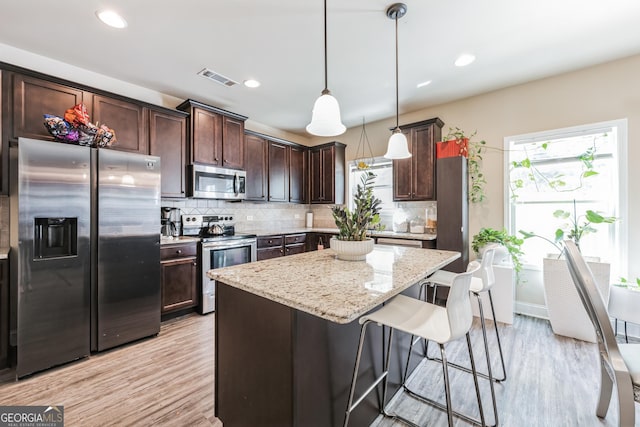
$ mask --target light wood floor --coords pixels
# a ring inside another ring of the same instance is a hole
[[[222,426],[221,422],[214,417],[213,380],[213,315],[204,316],[194,315],[162,324],[160,336],[104,353],[15,382],[0,384],[0,405],[65,405],[65,426]],[[496,386],[500,425],[518,427],[541,426],[617,426],[615,403],[603,422],[594,415],[598,386],[599,370],[595,345],[555,336],[546,321],[516,315],[515,325],[501,327],[503,343],[507,359],[508,381]],[[412,398],[402,395],[393,402],[394,407],[421,425],[446,426],[446,418],[442,412],[416,403]],[[442,392],[441,367],[433,362],[423,362],[412,378],[412,384],[430,397],[439,398]],[[470,376],[452,371],[453,399],[458,408],[474,408],[475,397]],[[453,343],[449,348],[450,359],[468,362],[467,353],[456,348],[457,343]],[[483,382],[483,404],[491,422],[492,414],[487,384]],[[402,425],[387,419],[374,422],[375,427]],[[486,369],[481,362],[482,352],[475,351],[479,369]],[[477,329],[472,332],[475,348],[481,335]],[[636,419],[640,420],[640,405],[636,405]],[[456,425],[467,425],[460,421]]]

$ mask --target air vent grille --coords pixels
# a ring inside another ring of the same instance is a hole
[[[208,68],[204,68],[204,69],[197,73],[199,75],[215,82],[223,85],[229,87],[236,85],[238,83]]]

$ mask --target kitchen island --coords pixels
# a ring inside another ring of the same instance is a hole
[[[365,262],[338,261],[333,251],[329,249],[208,271],[209,276],[217,281],[215,341],[215,411],[226,427],[254,425],[304,426],[337,426],[343,423],[360,328],[356,319],[400,293],[417,295],[415,283],[459,257],[457,252],[377,245]],[[383,328],[373,328],[367,336],[368,343],[361,362],[359,389],[356,393],[360,394],[381,371],[383,359]],[[395,334],[389,398],[399,388],[401,367],[408,350],[408,336]],[[371,394],[351,415],[352,425],[369,425],[376,417],[380,393]]]

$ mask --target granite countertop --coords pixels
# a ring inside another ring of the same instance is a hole
[[[333,250],[329,249],[283,257],[207,271],[209,277],[234,287],[333,322],[344,324],[349,323],[365,313],[406,289],[433,272],[460,257],[460,253],[456,252],[416,248],[376,245],[373,252],[367,255],[367,261],[342,261],[337,259]]]
[[[160,242],[161,246],[171,244],[187,243],[194,242],[199,242],[201,238],[197,237],[187,236],[169,237],[161,236]]]
[[[291,234],[315,232],[318,233],[338,234],[338,228],[320,228],[316,227],[310,228],[299,227],[301,228],[292,227],[290,228],[285,228],[253,229],[248,229],[240,231],[244,233],[256,234],[258,236],[262,236],[282,234]],[[374,237],[382,237],[403,239],[416,240],[436,240],[437,234],[421,233],[395,232],[383,230],[385,231],[374,231],[370,233]]]
[[[10,249],[9,247],[0,247],[0,259],[8,259],[8,256]]]

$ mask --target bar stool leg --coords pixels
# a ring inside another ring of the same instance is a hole
[[[627,322],[625,319],[624,323],[625,337],[625,342],[628,343],[627,326]]]
[[[476,393],[482,427],[487,425],[485,420],[483,407],[482,405],[478,380],[478,376],[475,364],[470,337],[470,335],[467,331],[466,337],[468,350],[470,358],[472,371]],[[493,427],[497,426],[497,413],[496,416],[496,423]],[[492,384],[491,380],[489,384]]]
[[[448,367],[445,349],[443,344],[439,344],[440,348],[442,363],[443,370],[445,391],[446,405],[446,410],[448,419],[448,423],[449,427],[453,427],[453,414],[451,398],[450,393],[450,387],[448,371]]]
[[[492,401],[495,420],[495,425],[498,425],[498,415],[496,399],[495,394],[494,384],[494,379],[492,374],[491,361],[490,357],[488,344],[486,327],[484,315],[483,310],[483,305],[479,294],[474,293],[478,303],[480,320],[484,343],[485,354],[488,372],[488,377]]]
[[[505,381],[507,378],[505,363],[503,352],[501,344],[500,336],[497,323],[491,290],[489,288],[488,294],[494,325],[499,352],[501,362],[502,370],[502,374],[503,372],[502,378],[493,378],[497,382]]]
[[[367,326],[370,322],[368,321],[361,326],[361,330],[360,335],[359,344],[355,363],[353,376],[350,389],[348,402],[346,412],[345,414],[344,427],[347,427],[349,419],[350,414],[352,410],[352,403],[354,395],[356,382],[360,363],[362,350]]]

